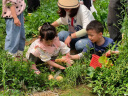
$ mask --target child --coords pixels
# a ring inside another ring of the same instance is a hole
[[[120,52],[118,51],[110,51],[110,49],[107,53],[106,51],[111,47],[113,47],[111,46],[115,44],[114,43],[112,39],[105,37],[103,37],[103,27],[101,23],[95,20],[93,21],[91,21],[87,26],[87,28],[86,28],[89,40],[88,44],[83,50],[83,52],[76,55],[70,55],[70,58],[73,59],[79,59],[85,55],[82,54],[88,51],[88,47],[93,50],[89,51],[92,53],[90,54],[96,54],[100,56],[104,53],[107,55],[105,56],[110,56],[112,54],[117,54]]]
[[[25,0],[2,0],[2,17],[5,18],[6,26],[6,33],[7,33],[5,41],[5,50],[9,52],[7,53],[10,54],[14,57],[18,57],[22,55],[24,50],[25,42],[25,38],[24,23],[23,11],[25,10],[26,5],[24,1]]]
[[[60,51],[63,54],[69,54],[70,50],[63,42],[59,41],[59,37],[58,39],[57,34],[54,26],[53,26],[48,23],[44,23],[40,30],[40,35],[39,39],[35,40],[31,45],[26,54],[27,60],[28,58],[31,62],[32,61],[36,63],[32,65],[31,69],[34,69],[36,74],[40,74],[40,71],[36,68],[36,64],[46,62],[48,65],[53,66],[60,69],[64,69],[66,68],[58,64],[53,61],[58,55]]]

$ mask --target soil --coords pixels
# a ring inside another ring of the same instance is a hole
[[[48,91],[40,92],[36,92],[30,95],[31,96],[98,96],[95,94],[91,93],[91,88],[87,87],[87,86],[83,84],[81,85],[77,86],[74,88],[63,90],[58,89],[54,89],[54,91]]]
[[[33,38],[29,40],[28,39],[25,43],[25,46],[28,46],[38,38],[39,37],[34,37],[36,38]]]

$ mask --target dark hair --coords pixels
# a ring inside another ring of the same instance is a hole
[[[60,17],[65,17],[66,15],[66,10],[65,12],[64,8],[60,8],[59,6],[59,10],[56,12],[58,13]],[[72,17],[76,16],[76,15],[78,11],[79,7],[75,8],[72,8],[70,13],[69,16]]]
[[[51,40],[53,40],[57,35],[57,34],[56,30],[54,26],[50,25],[50,23],[44,23],[41,28],[40,30],[40,34],[41,38],[40,40],[45,39],[46,41]]]
[[[87,26],[86,28],[87,32],[89,30],[94,30],[98,33],[102,32],[103,33],[104,28],[102,24],[98,21],[96,20],[91,21]]]

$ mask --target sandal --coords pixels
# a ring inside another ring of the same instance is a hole
[[[54,66],[49,66],[49,70],[53,72],[55,71],[53,67]]]

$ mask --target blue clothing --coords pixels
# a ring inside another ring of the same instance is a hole
[[[92,43],[90,39],[88,43],[88,44],[83,50],[83,52],[87,52],[88,50],[88,48],[92,50],[90,50],[91,52],[91,54],[96,54],[100,56],[104,53],[110,48],[114,45],[114,41],[110,38],[104,37],[105,41],[103,45],[99,46],[95,44],[97,43]]]
[[[82,51],[85,47],[88,42],[88,40],[89,40],[87,35],[85,36],[84,36],[80,38],[75,38],[71,40],[70,44],[71,48],[75,48],[78,52],[82,52]],[[62,31],[58,33],[59,40],[63,42],[65,42],[66,38],[68,37],[70,33],[71,33],[73,32],[66,31]]]
[[[17,16],[21,23],[21,26],[16,26],[14,23],[14,19],[12,18],[7,18],[5,19],[6,23],[6,33],[7,33],[5,41],[5,50],[10,52],[11,53],[15,54],[18,50],[20,51],[24,51],[25,41],[25,35],[24,26],[24,22],[23,13],[22,13],[18,16]]]

